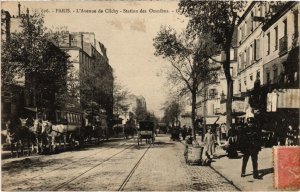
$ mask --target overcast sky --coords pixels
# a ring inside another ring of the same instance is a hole
[[[168,92],[168,88],[163,71],[168,67],[168,63],[161,58],[154,56],[153,39],[159,30],[161,25],[169,25],[179,31],[183,29],[186,24],[186,18],[176,13],[178,1],[112,1],[98,1],[82,2],[79,1],[75,2],[21,2],[21,9],[24,14],[27,7],[31,11],[34,9],[44,10],[48,9],[49,13],[45,12],[45,26],[49,28],[54,28],[62,26],[66,26],[69,31],[74,32],[94,32],[97,40],[101,41],[106,47],[111,66],[113,67],[117,79],[134,94],[144,96],[146,100],[148,109],[155,112],[155,114],[161,116],[162,112],[160,110],[164,101],[167,99]],[[16,15],[18,10],[17,6],[17,2],[2,2],[2,9],[8,10],[12,14]],[[97,13],[77,13],[80,9],[89,10],[96,10]],[[169,13],[150,13],[150,9],[157,10],[167,10]],[[124,9],[129,10],[138,10],[138,13],[124,13]],[[60,9],[70,9],[71,13],[60,13]],[[141,8],[147,11],[145,13],[140,13]],[[111,13],[105,13],[109,8]],[[103,13],[98,13],[100,8]],[[118,15],[114,12],[118,9]]]

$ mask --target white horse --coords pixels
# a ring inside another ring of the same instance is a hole
[[[63,140],[64,145],[64,149],[66,149],[67,131],[67,125],[60,124],[56,125],[53,125],[51,122],[47,121],[42,121],[42,128],[46,133],[48,138],[50,138],[52,148],[53,152],[56,148],[56,140],[58,139],[59,144],[59,148],[60,148],[62,140]]]

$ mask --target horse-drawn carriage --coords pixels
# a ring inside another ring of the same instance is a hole
[[[137,139],[138,145],[143,142],[142,141],[144,138],[146,141],[146,143],[151,143],[153,144],[155,139],[154,135],[154,131],[155,125],[154,127],[154,122],[150,121],[143,121],[139,122],[138,136]]]
[[[10,150],[13,155],[15,150],[19,157],[19,150],[23,153],[25,148],[29,155],[31,151],[35,151],[38,153],[42,153],[53,152],[61,149],[61,145],[62,143],[65,150],[68,145],[72,148],[76,146],[82,146],[84,143],[94,141],[98,142],[106,137],[108,127],[106,121],[106,114],[99,114],[94,117],[95,121],[88,121],[92,123],[86,124],[84,114],[79,111],[63,110],[56,110],[54,114],[51,114],[53,118],[49,119],[50,115],[44,112],[45,113],[36,114],[36,119],[30,118],[20,118],[16,116],[9,120],[5,124],[6,132],[2,131],[3,139],[5,135],[7,142],[10,146]]]

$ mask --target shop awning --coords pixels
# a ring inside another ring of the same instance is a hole
[[[215,116],[211,117],[207,117],[205,118],[206,124],[207,125],[211,125],[217,123],[217,122],[220,117],[218,116]]]
[[[277,104],[277,108],[300,108],[300,89],[282,89],[284,90],[280,90],[277,92],[278,96]]]
[[[26,109],[33,112],[37,112],[37,108],[23,107]]]

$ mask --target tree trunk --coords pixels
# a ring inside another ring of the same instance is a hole
[[[227,46],[226,51],[225,49],[226,58],[225,62],[223,65],[223,67],[227,83],[227,93],[226,110],[227,119],[226,117],[226,123],[228,130],[231,126],[232,120],[232,108],[233,90],[233,81],[231,77],[230,70],[230,46]]]
[[[204,94],[203,109],[203,115],[204,119],[203,120],[202,135],[201,141],[203,141],[204,137],[206,133],[206,125],[207,109],[207,105],[206,107],[207,103],[207,92],[206,83],[204,82],[205,83],[204,86],[205,87],[204,90]]]
[[[191,113],[192,117],[192,135],[195,140],[196,138],[196,133],[195,129],[196,129],[195,123],[196,115],[196,97],[197,95],[195,90],[193,93],[192,91],[192,115]]]

